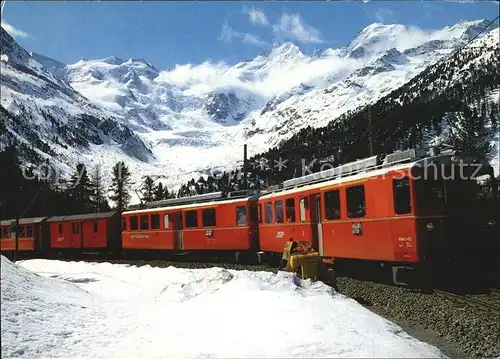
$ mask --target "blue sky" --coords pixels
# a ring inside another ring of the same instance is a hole
[[[298,44],[303,51],[312,51],[319,48],[340,47],[346,44],[362,29],[373,22],[394,23],[417,26],[423,29],[435,29],[456,24],[460,19],[475,20],[484,18],[492,20],[498,15],[499,2],[372,1],[366,2],[149,2],[83,2],[7,1],[2,16],[2,24],[24,48],[66,63],[74,63],[81,59],[94,59],[116,56],[126,59],[133,57],[146,59],[160,69],[167,70],[177,64],[198,64],[207,60],[222,61],[231,64],[254,57],[275,41],[288,40]]]

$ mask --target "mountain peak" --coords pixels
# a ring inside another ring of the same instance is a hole
[[[271,51],[269,55],[271,57],[275,57],[285,60],[283,59],[288,59],[296,57],[300,57],[304,56],[299,47],[291,42],[286,42],[278,43],[280,42],[275,42]]]
[[[150,68],[156,72],[159,72],[154,65],[153,65],[146,60],[142,58],[130,58],[127,61],[128,64],[136,63],[137,64],[142,64]]]
[[[490,21],[483,19],[473,21],[469,21],[462,19],[456,24],[449,28],[449,32],[458,32],[462,34],[462,39],[470,39],[474,37],[478,34],[483,31],[490,25]]]
[[[118,57],[114,56],[110,56],[110,57],[105,58],[99,61],[101,61],[110,64],[115,65],[119,65],[126,61]]]
[[[67,65],[61,62],[45,56],[34,52],[30,52],[31,57],[41,64],[45,69],[50,71],[52,73],[57,73],[63,69],[63,68]]]
[[[293,43],[289,41],[274,41],[273,44],[260,53],[259,56],[266,57],[273,57],[285,59],[287,58],[291,58],[298,55],[303,57],[303,54],[298,46]]]

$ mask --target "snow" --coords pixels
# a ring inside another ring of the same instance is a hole
[[[167,268],[138,267],[105,263],[68,262],[36,259],[14,263],[1,256],[1,310],[2,358],[58,357],[71,358],[180,358],[239,357],[445,357],[439,350],[408,335],[399,327],[366,309],[353,300],[335,292],[323,283],[300,280],[290,273],[236,271],[217,268],[190,270],[171,267]]]

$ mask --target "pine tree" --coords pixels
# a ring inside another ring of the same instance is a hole
[[[109,211],[110,209],[107,199],[104,193],[104,189],[102,177],[101,170],[99,165],[97,165],[92,172],[90,182],[91,188],[91,192],[90,201],[93,209],[96,213]]]
[[[168,186],[165,186],[163,192],[163,198],[166,199],[174,198],[173,193],[170,193],[167,187]]]
[[[86,167],[83,163],[79,163],[76,168],[76,170],[70,178],[69,195],[73,197],[80,205],[81,210],[90,209],[92,205],[91,200],[92,190]]]
[[[450,129],[450,139],[454,145],[456,147],[460,149],[468,155],[480,157],[488,154],[491,149],[490,141],[491,139],[491,129],[485,126],[486,119],[483,115],[476,113],[479,111],[471,111],[465,103],[461,110],[463,111],[453,113],[447,118]]]
[[[155,186],[154,193],[154,200],[157,201],[162,200],[167,198],[164,195],[164,190],[163,185],[160,181],[156,187]]]
[[[116,209],[119,211],[123,211],[127,206],[130,201],[131,197],[130,192],[129,194],[131,183],[131,174],[128,168],[123,161],[121,161],[116,163],[112,170],[112,174],[113,176],[111,188],[112,194],[110,198],[116,205]]]
[[[154,200],[155,196],[155,188],[154,181],[151,177],[147,176],[142,187],[142,192],[143,200],[146,202],[151,202]]]

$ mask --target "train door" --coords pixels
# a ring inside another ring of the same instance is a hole
[[[322,257],[323,253],[323,247],[322,224],[321,201],[321,194],[313,194],[311,200],[312,198],[311,213],[311,221],[313,238],[313,248],[318,250],[319,253]]]
[[[173,219],[174,242],[174,249],[181,250],[183,249],[183,231],[182,212],[178,212],[172,213]]]
[[[83,224],[79,221],[75,221],[71,223],[73,224],[72,225],[71,244],[69,245],[73,248],[81,248],[82,246],[82,231],[81,224]]]

